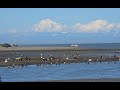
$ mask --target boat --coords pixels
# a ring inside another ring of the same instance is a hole
[[[80,46],[76,44],[72,44],[69,46],[74,47],[80,47]]]

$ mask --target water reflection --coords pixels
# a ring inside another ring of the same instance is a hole
[[[50,66],[45,65],[43,66],[29,65],[26,67],[10,68],[4,67],[0,67],[0,72],[3,83],[4,81],[7,82],[11,82],[28,81],[38,81],[43,80],[41,81],[46,80],[55,80],[72,79],[86,79],[90,78],[88,79],[97,78],[120,78],[120,62],[115,63],[111,62],[109,64],[106,62],[101,63],[101,64],[97,62],[96,64],[94,63],[87,64],[85,63],[73,63],[69,64],[53,65],[48,65]]]

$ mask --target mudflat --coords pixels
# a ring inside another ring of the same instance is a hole
[[[0,66],[15,66],[13,65],[17,66],[33,64],[39,65],[42,64],[52,64],[50,63],[54,64],[69,63],[76,63],[85,62],[85,63],[89,61],[89,59],[93,61],[94,62],[96,62],[97,59],[99,63],[100,62],[102,61],[98,58],[101,56],[97,56],[93,57],[94,55],[98,53],[98,55],[102,53],[104,55],[105,52],[112,52],[112,53],[120,49],[94,49],[88,48],[72,47],[47,47],[26,46],[22,47],[24,46],[20,46],[18,47],[7,47],[9,48],[4,47],[0,47]],[[115,60],[114,58],[112,59],[111,57],[107,57],[106,59],[105,57],[103,61],[109,61],[109,60],[113,61],[117,61],[119,60],[118,56]],[[24,58],[20,61],[19,61],[14,58],[19,58],[22,54]],[[11,58],[13,60],[6,62],[5,61],[6,57],[7,58]],[[43,58],[45,58],[48,60],[43,60],[42,62],[41,55],[42,53]],[[27,60],[25,59],[26,55],[29,59],[30,57],[30,60]],[[54,56],[54,59],[49,59],[51,58],[51,54],[53,58]],[[77,56],[77,57],[79,58],[75,59],[73,58]],[[69,58],[69,60],[66,59]],[[80,58],[79,56],[80,54]],[[90,56],[91,55],[93,56]]]
[[[94,48],[96,49],[91,48],[87,48],[75,47],[47,47],[33,46],[21,46],[17,47],[7,47],[9,48],[4,47],[0,47],[0,51],[33,51],[46,50],[71,50],[75,51],[73,50],[87,51],[95,51],[108,50],[108,51],[111,50],[120,50],[120,49],[101,49],[97,48],[99,49]]]

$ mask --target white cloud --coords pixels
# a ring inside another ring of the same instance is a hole
[[[115,25],[114,24],[110,24],[105,27],[110,30],[111,29],[113,29]]]
[[[55,22],[49,19],[44,19],[46,20],[42,20],[38,23],[33,26],[33,30],[36,32],[54,32],[52,31],[57,32],[58,32],[62,30],[62,28],[63,28],[61,24]]]
[[[106,30],[106,28],[108,24],[109,23],[105,20],[95,20],[97,21],[93,21],[91,22],[86,24],[82,24],[78,23],[73,26],[74,30],[78,31],[79,32],[96,32]],[[110,29],[110,26],[109,27]]]
[[[120,24],[112,23],[110,23],[105,20],[96,20],[89,23],[85,24],[78,23],[73,26],[73,30],[79,32],[109,32],[113,30],[120,29]]]
[[[62,24],[55,22],[50,19],[46,19],[42,20],[38,23],[33,26],[33,30],[36,32],[61,32],[63,34],[67,34],[69,32],[81,32],[90,33],[101,32],[105,33],[103,32],[108,32],[116,30],[119,30],[120,28],[120,23],[110,23],[106,20],[100,19],[89,22],[85,24],[83,24],[79,22],[74,25],[70,26],[65,25],[67,24]],[[54,34],[53,36],[55,36]]]

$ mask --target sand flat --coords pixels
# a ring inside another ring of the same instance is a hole
[[[109,50],[107,51],[112,50],[118,50],[119,52],[120,49],[98,49],[88,48],[74,47],[47,47],[33,46],[20,46],[18,47],[7,47],[9,48],[4,47],[0,47],[0,51],[33,51],[46,50],[72,50],[85,51],[100,51],[103,50],[101,51],[105,50]]]
[[[0,47],[0,51],[11,51],[9,50],[14,51],[19,50],[17,51],[22,50],[22,51],[25,50],[70,50],[81,49],[77,47],[42,47],[38,46],[40,47],[36,46],[28,46],[24,47],[26,46],[22,47],[23,46],[19,47],[7,47],[9,48],[4,47]]]

